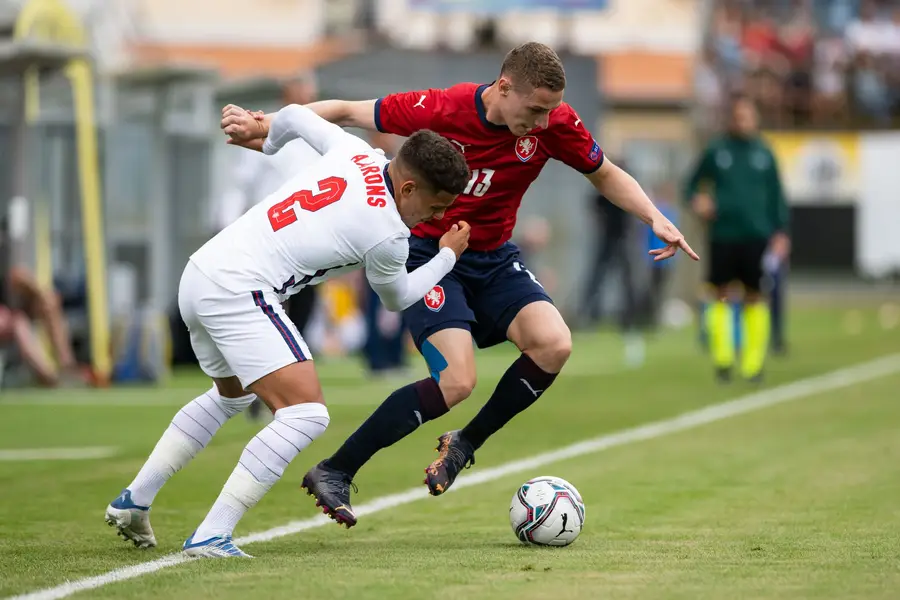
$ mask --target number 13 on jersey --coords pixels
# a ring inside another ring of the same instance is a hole
[[[472,171],[472,176],[467,186],[463,192],[464,195],[471,195],[475,197],[483,197],[491,185],[492,178],[496,170],[484,168],[486,169],[476,169]]]
[[[315,194],[312,190],[300,190],[286,199],[271,206],[267,213],[273,231],[277,231],[297,221],[298,217],[296,213],[295,203],[299,203],[301,209],[311,212],[317,211],[340,200],[347,188],[347,183],[344,179],[332,176],[316,182],[320,192]]]

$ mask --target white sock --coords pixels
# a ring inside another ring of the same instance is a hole
[[[252,394],[238,398],[223,398],[214,385],[213,388],[184,406],[175,416],[132,483],[127,487],[131,492],[132,501],[139,506],[150,506],[159,491],[172,475],[184,467],[201,450],[207,445],[217,431],[228,419],[242,411],[252,403],[256,396]]]
[[[217,536],[231,536],[241,517],[261,499],[282,476],[286,468],[296,455],[327,429],[330,419],[326,406],[318,403],[306,403],[283,408],[275,412],[273,420],[248,443],[236,467],[209,513],[197,530],[193,538],[196,543]]]

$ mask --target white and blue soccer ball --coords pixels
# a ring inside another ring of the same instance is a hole
[[[529,480],[518,489],[512,499],[509,514],[511,527],[519,540],[527,544],[547,546],[565,546],[572,543],[581,533],[585,518],[585,507],[580,494],[575,487],[561,478],[549,476],[542,476]]]

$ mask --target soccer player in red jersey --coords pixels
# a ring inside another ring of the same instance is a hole
[[[509,339],[522,353],[504,374],[490,399],[467,426],[439,437],[438,457],[426,470],[425,482],[433,496],[446,492],[462,469],[474,462],[474,453],[489,437],[536,400],[550,387],[571,354],[571,333],[542,286],[520,260],[518,248],[510,242],[522,196],[550,158],[558,159],[585,175],[602,194],[649,225],[666,245],[652,252],[658,261],[672,257],[680,248],[695,260],[699,259],[672,223],[657,209],[632,177],[609,161],[572,107],[562,101],[566,75],[561,61],[552,49],[540,43],[526,43],[507,53],[498,79],[490,84],[463,83],[447,88],[392,94],[377,100],[353,102],[327,99],[307,106],[332,123],[407,136],[420,129],[432,129],[452,141],[466,158],[472,174],[468,186],[442,220],[423,223],[411,232],[408,269],[421,265],[438,251],[437,240],[452,224],[464,219],[472,226],[469,247],[450,274],[404,313],[411,332],[432,376],[396,390],[336,452],[305,475],[303,485],[331,517],[350,527],[357,521],[350,504],[350,483],[360,467],[379,450],[397,442],[425,422],[439,417],[472,393],[476,380],[473,340],[482,349]],[[266,135],[268,118],[231,105],[223,110],[222,126],[233,143],[253,148]]]

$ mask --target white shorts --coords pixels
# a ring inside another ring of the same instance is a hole
[[[208,278],[192,262],[188,262],[181,279],[178,294],[179,308],[183,319],[189,330],[192,347],[205,374],[213,378],[226,378],[236,375],[245,389],[262,377],[293,363],[311,359],[311,353],[293,323],[287,316],[274,292],[260,290],[239,294],[228,291]]]

